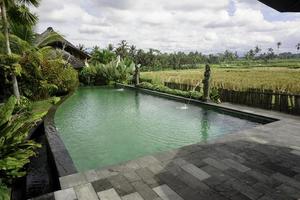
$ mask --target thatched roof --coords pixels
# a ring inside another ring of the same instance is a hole
[[[79,59],[69,53],[70,52],[64,51],[62,49],[62,55],[63,59],[67,61],[70,64],[76,69],[80,69],[84,67],[85,65],[85,64],[84,60]]]
[[[80,68],[84,67],[84,62],[85,60],[90,58],[91,56],[87,53],[79,49],[71,43],[68,41],[62,36],[61,35],[61,39],[54,42],[52,42],[46,45],[59,49],[61,49],[63,52],[64,59],[68,61],[74,68]],[[36,43],[38,43],[48,36],[51,32],[54,32],[58,34],[58,33],[54,31],[52,27],[48,27],[47,30],[42,33],[37,35],[36,39]]]
[[[279,11],[280,12],[300,12],[300,0],[258,0],[261,2]]]

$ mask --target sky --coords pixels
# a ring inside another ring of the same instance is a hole
[[[166,52],[185,51],[183,52],[195,51],[202,52],[206,54],[223,52],[226,49],[243,53],[257,45],[264,50],[271,47],[277,51],[281,52],[286,51],[296,52],[295,45],[300,42],[300,13],[280,13],[255,0],[151,0],[43,0],[38,8],[33,10],[39,17],[39,22],[36,28],[37,32],[41,33],[48,27],[53,27],[54,30],[66,37],[66,39],[76,45],[83,44],[87,47],[92,47],[96,45],[102,48],[106,47],[110,43],[117,45],[121,40],[126,40],[129,44],[133,44],[142,49],[154,48]],[[277,48],[276,42],[281,42],[282,44],[279,50]]]

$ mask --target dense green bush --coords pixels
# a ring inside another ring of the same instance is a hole
[[[78,74],[76,70],[74,70],[72,66],[68,64],[62,59],[55,59],[53,60],[49,60],[43,63],[43,65],[41,68],[42,73],[45,80],[45,86],[43,87],[49,87],[49,89],[50,95],[63,94],[68,93],[66,92],[73,91],[78,85]],[[52,93],[51,92],[51,88],[52,90],[53,88]]]
[[[35,50],[27,51],[24,53],[20,62],[22,69],[21,75],[19,79],[20,81],[21,92],[26,96],[32,99],[42,99],[47,98],[54,95],[64,94],[75,89],[78,85],[78,74],[76,70],[72,66],[68,64],[62,59],[62,55],[54,49],[47,47],[42,48],[37,51]]]
[[[80,78],[79,78],[82,83],[86,85],[104,85],[109,83],[110,82],[115,82],[124,83],[128,81],[135,67],[134,63],[128,60],[123,60],[119,58],[116,58],[118,59],[112,61],[107,64],[100,64],[102,63],[88,65],[82,70],[80,74]]]
[[[44,99],[54,95],[64,94],[75,89],[78,84],[78,72],[64,60],[61,51],[56,50],[51,47],[37,47],[13,35],[10,36],[13,54],[9,56],[5,55],[5,50],[3,46],[3,34],[0,33],[0,98],[9,96],[11,87],[11,74],[13,73],[17,75],[20,91],[22,95],[34,100]]]
[[[202,95],[202,93],[195,91],[185,91],[173,89],[171,89],[165,86],[156,84],[152,84],[147,82],[143,82],[138,85],[138,86],[142,88],[153,90],[166,93],[180,96],[190,98],[197,99],[201,99]]]
[[[3,200],[10,200],[10,190],[7,186],[6,184],[0,182],[0,199]],[[1,178],[0,180],[1,182]]]
[[[15,106],[14,113],[17,113],[29,111],[32,109],[32,105],[31,101],[27,98],[23,96],[21,96],[18,103]]]
[[[8,188],[4,185],[10,185],[12,180],[15,178],[23,176],[26,174],[24,167],[26,164],[30,162],[29,158],[36,155],[35,150],[41,146],[35,142],[31,140],[27,140],[27,137],[30,130],[41,118],[45,113],[35,113],[35,114],[28,112],[19,112],[13,115],[17,101],[15,97],[11,96],[5,104],[0,107],[0,189],[1,197],[9,196],[8,192],[9,192]]]
[[[175,95],[181,96],[183,97],[196,99],[201,100],[203,95],[202,92],[194,91],[185,91],[173,89],[171,89],[168,87],[161,85],[156,84],[152,84],[148,82],[142,82],[137,86],[143,88],[157,91]],[[212,89],[210,95],[211,100],[217,103],[220,103],[220,100],[218,92],[216,89]]]

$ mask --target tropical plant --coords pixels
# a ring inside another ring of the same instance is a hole
[[[257,53],[261,52],[261,48],[258,47],[260,46],[255,46],[254,49],[255,54],[259,54]]]
[[[24,25],[23,24],[13,23],[10,26],[10,30],[12,34],[25,41],[31,44],[32,43],[34,42],[35,38],[35,34],[33,30],[33,27]]]
[[[135,65],[131,60],[127,59],[123,60],[118,55],[118,58],[106,64],[99,63],[93,64],[89,64],[82,70],[80,74],[80,78],[79,78],[81,82],[87,85],[103,85],[107,84],[111,81],[116,82],[126,82],[135,69]]]
[[[101,50],[97,47],[94,47],[91,53],[91,58],[89,62],[92,64],[97,64],[101,63],[103,64],[107,64],[113,60],[117,58],[116,57],[115,53],[106,49]]]
[[[1,178],[0,180],[0,199],[3,200],[10,200],[10,189],[5,185],[7,184],[1,183]]]
[[[78,78],[77,71],[72,68],[63,58],[61,51],[53,49],[54,48],[45,45],[53,41],[61,39],[61,36],[54,32],[47,35],[48,36],[30,43],[25,41],[14,35],[10,35],[10,44],[12,52],[11,56],[1,56],[0,61],[0,69],[4,82],[0,84],[5,85],[11,73],[19,74],[19,86],[21,89],[23,95],[35,100],[40,99],[47,98],[58,93],[66,93],[75,89],[78,84]],[[0,42],[0,54],[6,51],[4,46]],[[0,33],[0,41],[3,41],[4,35]]]
[[[37,17],[29,12],[28,5],[38,6],[39,2],[39,0],[1,0],[0,3],[0,7],[2,19],[3,27],[3,31],[5,38],[6,50],[6,54],[11,57],[12,52],[10,47],[9,34],[9,22],[11,21],[14,23],[16,23],[28,25],[32,25],[36,23],[37,19]],[[11,73],[13,88],[14,95],[19,99],[20,98],[20,94],[19,89],[17,78],[17,74],[13,73]]]
[[[115,53],[123,59],[125,59],[128,55],[128,48],[129,50],[128,44],[126,40],[122,40],[118,45],[119,46],[115,49]]]
[[[282,44],[281,42],[277,42],[276,44],[277,46],[278,51],[279,49]]]
[[[300,49],[300,44],[299,42],[296,46],[297,51],[299,51]]]
[[[17,101],[16,97],[11,96],[5,104],[0,107],[0,176],[0,191],[5,192],[7,197],[9,190],[3,184],[9,185],[14,178],[25,176],[26,172],[24,168],[25,165],[30,162],[30,157],[35,156],[36,154],[35,150],[41,146],[41,145],[31,140],[27,140],[27,137],[30,130],[41,118],[45,113],[35,113],[35,114],[28,112],[19,112],[13,115]]]
[[[209,99],[217,103],[221,103],[220,96],[217,88],[211,88],[209,96],[211,98]]]

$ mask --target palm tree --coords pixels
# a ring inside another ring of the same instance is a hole
[[[282,44],[281,42],[277,42],[277,48],[279,49]]]
[[[29,12],[27,5],[32,5],[36,7],[38,6],[39,2],[39,0],[0,0],[0,7],[3,26],[3,32],[5,37],[6,53],[8,56],[12,56],[12,53],[10,45],[9,34],[10,36],[9,29],[9,22],[13,23],[26,24],[30,26],[35,24],[37,20],[37,17]],[[20,94],[16,74],[12,73],[13,92],[17,99],[19,100],[20,98]]]
[[[297,51],[299,51],[300,49],[300,44],[299,42],[296,46]]]
[[[254,51],[256,55],[260,52],[261,52],[261,48],[260,50],[259,46],[256,46],[254,50]]]
[[[118,46],[115,51],[117,55],[118,55],[123,59],[127,57],[128,53],[128,44],[126,40],[122,40],[118,45]]]
[[[277,42],[277,43],[278,55],[279,53],[279,49],[282,44],[281,42]]]
[[[129,49],[129,55],[131,59],[135,62],[135,57],[137,50],[136,51],[136,46],[135,45],[131,45]]]

